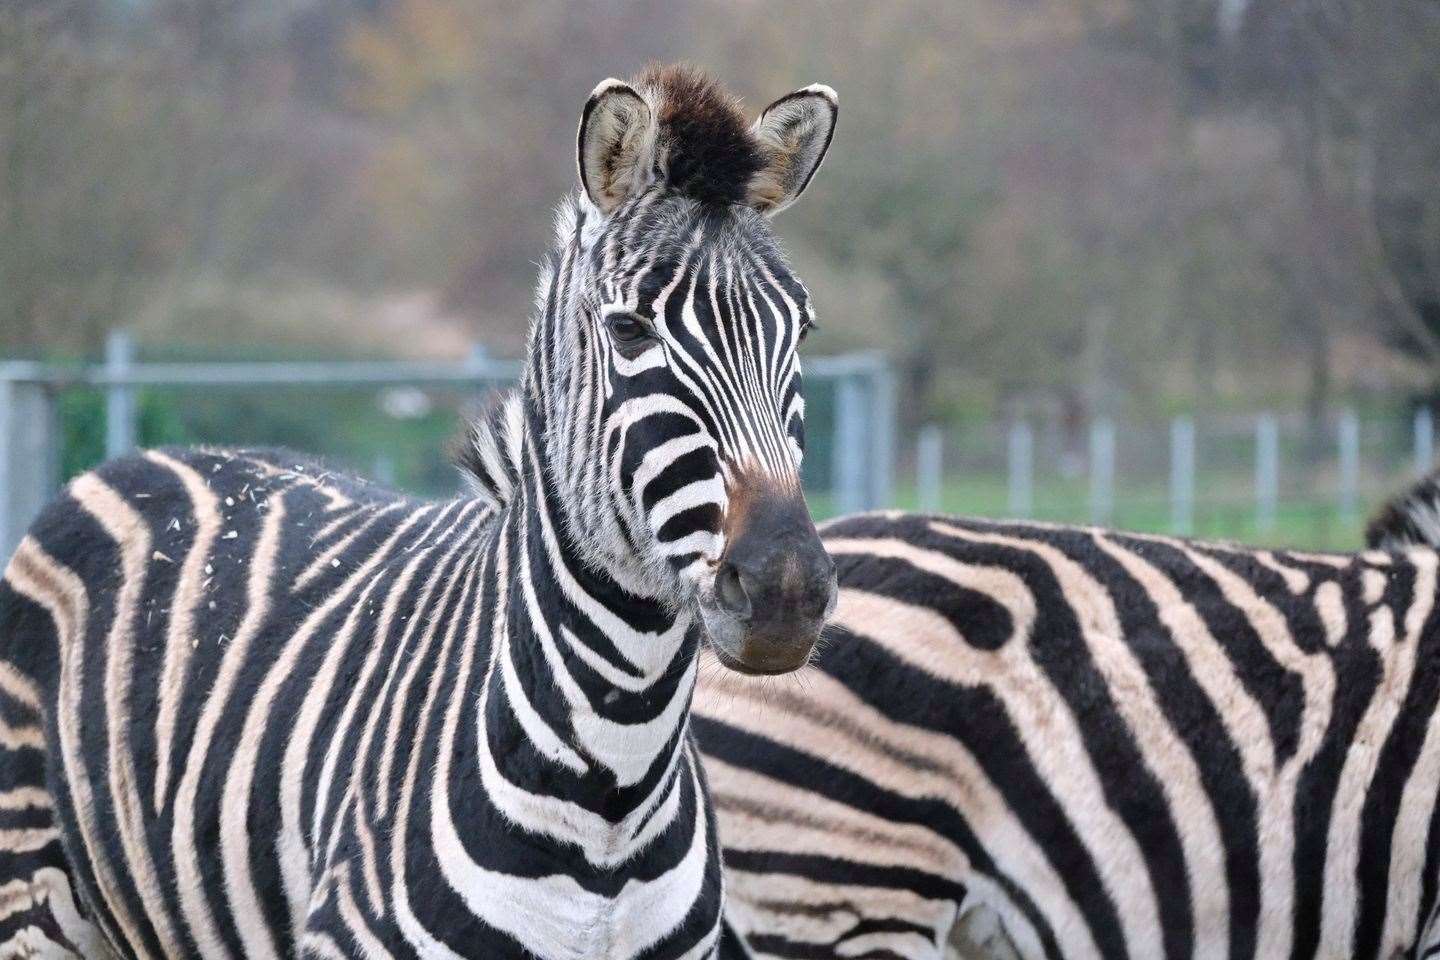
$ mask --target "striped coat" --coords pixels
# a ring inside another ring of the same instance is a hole
[[[838,565],[842,596],[817,669],[801,680],[764,685],[704,673],[694,720],[720,815],[733,918],[760,957],[938,957],[958,911],[992,912],[1025,958],[1396,958],[1434,951],[1440,855],[1440,722],[1440,615],[1435,611],[1437,554],[1430,549],[1338,555],[1274,552],[1085,529],[884,514],[837,520],[821,532]]]
[[[14,758],[44,764],[53,811],[33,784],[31,823],[54,817],[43,846],[10,848],[30,856],[33,890],[73,897],[76,882],[106,942],[129,956],[351,956],[386,956],[434,942],[471,956],[500,956],[562,936],[615,938],[614,955],[635,956],[656,933],[679,945],[710,943],[719,909],[719,879],[697,765],[658,704],[684,703],[694,668],[682,653],[650,695],[659,738],[681,744],[605,801],[631,813],[604,828],[582,774],[540,785],[535,777],[561,775],[535,764],[533,729],[493,702],[522,685],[545,712],[543,674],[506,640],[532,611],[506,570],[526,562],[536,528],[500,522],[483,502],[415,503],[277,453],[165,451],[117,462],[77,480],[25,539],[6,576],[4,713],[33,747]],[[568,845],[549,846],[506,827],[547,811],[527,809],[524,789],[574,805]],[[695,634],[684,622],[637,622],[646,632]],[[72,943],[98,955],[92,933],[60,931]],[[624,853],[638,858],[618,877],[613,866]]]

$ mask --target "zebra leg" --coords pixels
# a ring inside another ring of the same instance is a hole
[[[30,681],[9,662],[0,660],[0,960],[23,957],[64,957],[107,958],[112,956],[95,926],[83,917],[76,905],[68,865],[57,829],[53,802],[45,780],[45,745],[38,692]]]

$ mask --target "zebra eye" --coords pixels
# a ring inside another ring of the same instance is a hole
[[[619,344],[633,344],[649,336],[650,331],[646,324],[633,314],[617,313],[607,317],[606,322],[612,336]]]

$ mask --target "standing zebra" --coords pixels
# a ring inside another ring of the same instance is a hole
[[[936,958],[959,912],[1005,929],[980,956],[1006,957],[1005,932],[1022,958],[1266,960],[1440,956],[1436,915],[1440,865],[1440,613],[1436,613],[1437,553],[1427,547],[1343,555],[1268,551],[1079,528],[877,513],[823,527],[822,539],[838,566],[840,598],[817,669],[802,682],[755,685],[704,672],[693,717],[720,822],[731,917],[757,957]]]
[[[542,271],[525,375],[516,393],[494,410],[461,458],[482,495],[445,504],[415,502],[278,452],[152,451],[81,475],[38,520],[8,565],[0,600],[0,956],[457,958],[699,958],[713,955],[720,935],[721,875],[713,821],[687,726],[703,623],[721,660],[742,671],[777,674],[804,664],[834,596],[833,572],[798,490],[803,408],[796,348],[813,318],[806,292],[784,263],[765,219],[796,199],[823,158],[837,113],[833,91],[812,86],[777,101],[751,127],[713,82],[686,68],[651,68],[633,83],[603,82],[584,107],[578,142],[581,190],[558,214],[555,251]]]

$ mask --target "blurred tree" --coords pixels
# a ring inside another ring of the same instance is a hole
[[[188,243],[193,223],[178,215],[189,196],[176,175],[178,158],[167,146],[177,134],[184,137],[192,117],[162,63],[135,59],[111,34],[124,28],[105,4],[39,3],[0,8],[0,84],[6,104],[0,112],[0,152],[5,170],[0,212],[6,242],[0,248],[0,328],[7,348],[29,350],[58,346],[72,349],[95,343],[100,331],[123,317],[148,295],[146,289]]]
[[[1346,315],[1345,329],[1353,331],[1356,313],[1380,320],[1376,330],[1408,355],[1422,360],[1433,382],[1440,374],[1440,319],[1432,307],[1440,293],[1440,276],[1433,269],[1440,246],[1440,207],[1434,160],[1440,157],[1440,126],[1435,123],[1436,94],[1440,91],[1436,54],[1440,46],[1440,6],[1420,0],[1380,0],[1376,3],[1252,0],[1239,52],[1247,93],[1276,110],[1289,164],[1298,171],[1311,211],[1311,238],[1329,243],[1333,256],[1302,248],[1310,287],[1302,295],[1320,309],[1338,304],[1331,271],[1336,268],[1358,270],[1364,294]]]
[[[892,352],[904,373],[908,416],[1215,403],[1306,397],[1317,417],[1336,392],[1436,376],[1440,366],[1440,70],[1440,5],[1423,0],[986,0],[895,4],[638,0],[582,5],[463,0],[16,0],[0,7],[0,352],[69,354],[95,350],[106,327],[137,324],[150,344],[201,343],[233,350],[457,351],[468,334],[505,353],[520,350],[536,257],[549,243],[546,208],[573,185],[573,130],[579,103],[600,78],[631,73],[649,59],[695,59],[732,84],[752,112],[793,87],[821,79],[841,91],[842,114],[836,146],[814,191],[776,224],[814,288],[824,332],[810,349],[875,346]]]

